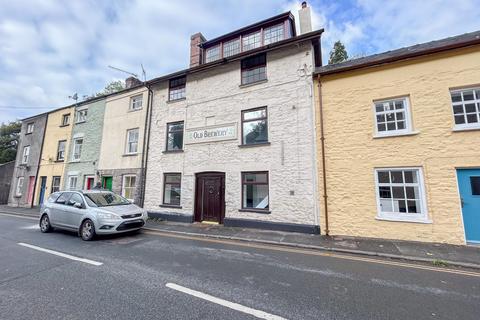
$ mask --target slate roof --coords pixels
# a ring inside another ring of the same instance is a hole
[[[473,32],[451,37],[411,46],[398,49],[351,60],[336,64],[322,66],[315,69],[314,74],[317,75],[324,75],[338,73],[363,68],[381,65],[389,63],[435,53],[459,48],[476,45],[480,44],[480,31]]]

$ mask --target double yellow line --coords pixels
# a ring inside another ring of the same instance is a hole
[[[144,230],[145,234],[188,240],[192,240],[211,243],[215,243],[260,249],[309,255],[335,258],[340,259],[385,265],[423,270],[461,275],[475,277],[480,277],[480,272],[476,272],[464,270],[430,266],[422,264],[407,263],[399,261],[387,260],[382,260],[385,258],[371,258],[345,254],[341,254],[325,251],[320,251],[311,249],[295,248],[279,245],[262,244],[239,240],[217,239],[207,238],[201,235],[197,236],[161,231],[157,231],[152,229]]]
[[[294,248],[289,246],[264,244],[245,241],[241,240],[219,239],[208,238],[200,234],[198,235],[190,235],[172,232],[170,231],[160,231],[146,228],[142,233],[153,235],[179,239],[213,243],[226,244],[235,246],[253,248],[274,251],[285,252],[315,256],[328,257],[353,261],[358,261],[377,264],[415,269],[445,273],[475,277],[480,277],[480,272],[469,271],[465,270],[431,266],[423,264],[417,264],[391,260],[385,260],[385,258],[372,258],[359,256],[355,255],[334,253],[327,251],[321,251],[312,249]],[[1,212],[0,215],[22,218],[32,220],[39,220],[37,218]]]

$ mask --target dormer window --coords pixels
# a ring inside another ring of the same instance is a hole
[[[257,48],[261,46],[261,32],[259,31],[243,36],[242,39],[242,50],[244,51],[251,50]]]
[[[207,42],[204,38],[192,38],[194,42],[191,43],[192,57],[202,57],[201,63],[207,63],[230,57],[241,53],[246,52],[290,38],[296,35],[294,25],[293,16],[289,15],[285,15],[272,20],[264,21],[260,24],[253,25],[228,34]],[[201,50],[198,51],[199,42]]]
[[[233,40],[225,42],[223,45],[223,57],[228,57],[237,54],[241,52],[240,47],[240,38],[239,40],[238,38]]]
[[[220,45],[217,45],[217,46],[209,48],[206,50],[206,54],[205,59],[206,63],[217,60],[221,58],[220,51]]]
[[[284,39],[284,24],[280,24],[278,25],[272,26],[264,29],[264,45],[280,41]]]

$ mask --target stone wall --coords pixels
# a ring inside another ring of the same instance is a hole
[[[0,204],[7,204],[8,202],[9,194],[14,170],[15,166],[15,161],[11,161],[3,164],[0,164]]]
[[[154,88],[154,99],[146,185],[145,208],[151,211],[194,215],[195,173],[213,171],[225,172],[226,177],[225,186],[226,218],[234,218],[317,225],[315,181],[314,142],[312,80],[313,51],[310,41],[267,52],[267,81],[248,86],[241,86],[240,61],[234,61],[207,71],[187,75],[186,100],[168,102],[168,80]],[[239,136],[234,140],[192,144],[185,144],[183,152],[164,154],[167,122],[185,121],[185,129],[216,125],[236,123]],[[269,194],[270,214],[241,212],[241,175],[242,171],[269,171]],[[241,148],[241,111],[261,106],[267,106],[269,145]],[[165,172],[182,172],[181,208],[161,208],[163,197],[163,176]]]

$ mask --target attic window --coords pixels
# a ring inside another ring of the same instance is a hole
[[[217,46],[209,48],[206,50],[206,54],[205,59],[206,63],[211,62],[217,60],[221,58],[220,53],[220,45],[217,45]]]

